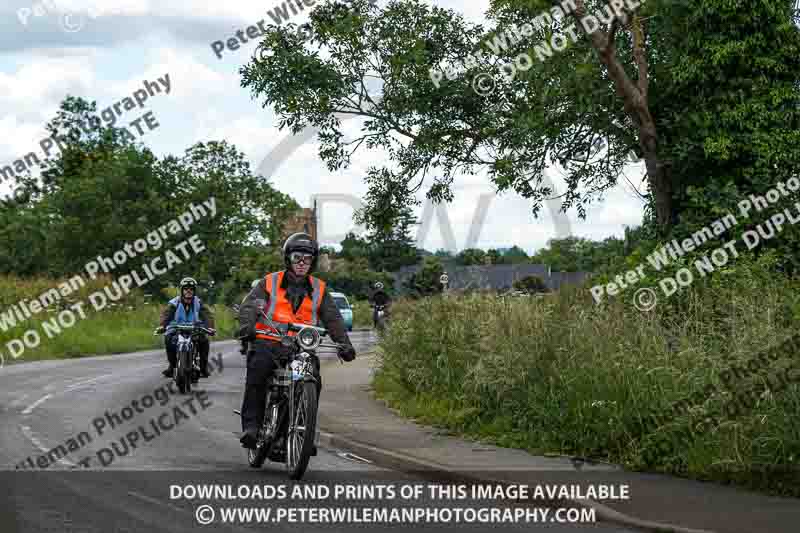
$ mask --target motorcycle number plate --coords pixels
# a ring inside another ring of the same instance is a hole
[[[293,361],[290,366],[291,366],[292,380],[296,381],[300,380],[303,376],[304,372],[303,371],[303,363],[299,361]]]

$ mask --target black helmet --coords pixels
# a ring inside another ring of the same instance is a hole
[[[194,278],[186,277],[181,280],[179,287],[182,293],[184,288],[192,288],[196,293],[197,286],[197,282]]]
[[[374,287],[376,291],[380,291],[384,289],[384,286],[382,282],[378,281],[379,282],[376,282]]]
[[[289,255],[293,252],[302,252],[312,254],[313,258],[309,273],[315,271],[318,262],[319,254],[319,247],[316,241],[309,235],[305,233],[295,233],[287,238],[283,247],[283,252],[286,269],[291,269],[291,263]]]

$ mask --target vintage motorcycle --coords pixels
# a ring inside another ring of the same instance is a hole
[[[181,394],[187,394],[191,392],[191,384],[199,382],[200,370],[200,356],[197,347],[197,340],[200,335],[206,334],[214,337],[215,331],[196,323],[194,324],[181,324],[166,327],[166,332],[177,331],[177,364],[174,371],[173,378]],[[154,335],[160,335],[159,330],[155,330]]]
[[[386,325],[386,305],[374,305],[375,313],[375,322],[374,326],[377,331],[382,333],[385,329]]]
[[[260,469],[267,458],[274,462],[285,463],[289,479],[300,480],[306,470],[316,444],[318,404],[318,382],[315,369],[320,367],[316,351],[320,348],[338,349],[341,345],[331,342],[323,343],[322,338],[327,335],[327,329],[301,324],[289,324],[285,330],[275,325],[262,310],[261,314],[269,325],[281,336],[281,343],[290,349],[288,356],[280,360],[267,389],[265,416],[258,434],[256,448],[247,450],[248,460],[251,467]],[[294,336],[288,335],[288,331],[297,332]],[[237,415],[241,415],[240,411],[234,410]]]

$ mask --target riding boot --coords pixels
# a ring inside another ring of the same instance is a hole
[[[174,345],[168,341],[166,348],[169,365],[167,369],[162,372],[162,376],[170,378],[173,377],[175,367],[177,366],[177,351]]]
[[[208,368],[208,362],[209,350],[208,345],[201,345],[199,352],[200,360],[200,376],[207,379],[210,375]]]
[[[266,390],[267,388],[265,384],[246,384],[241,412],[242,424],[242,430],[245,431],[254,428],[258,430],[261,426],[264,419],[266,406]]]

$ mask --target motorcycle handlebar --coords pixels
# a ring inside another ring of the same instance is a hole
[[[185,331],[200,332],[204,333],[210,336],[216,336],[216,330],[208,328],[203,326],[195,325],[178,325],[176,326],[169,326],[163,329],[165,331],[161,331],[162,328],[159,328],[154,331],[154,336],[159,335],[171,330]]]

